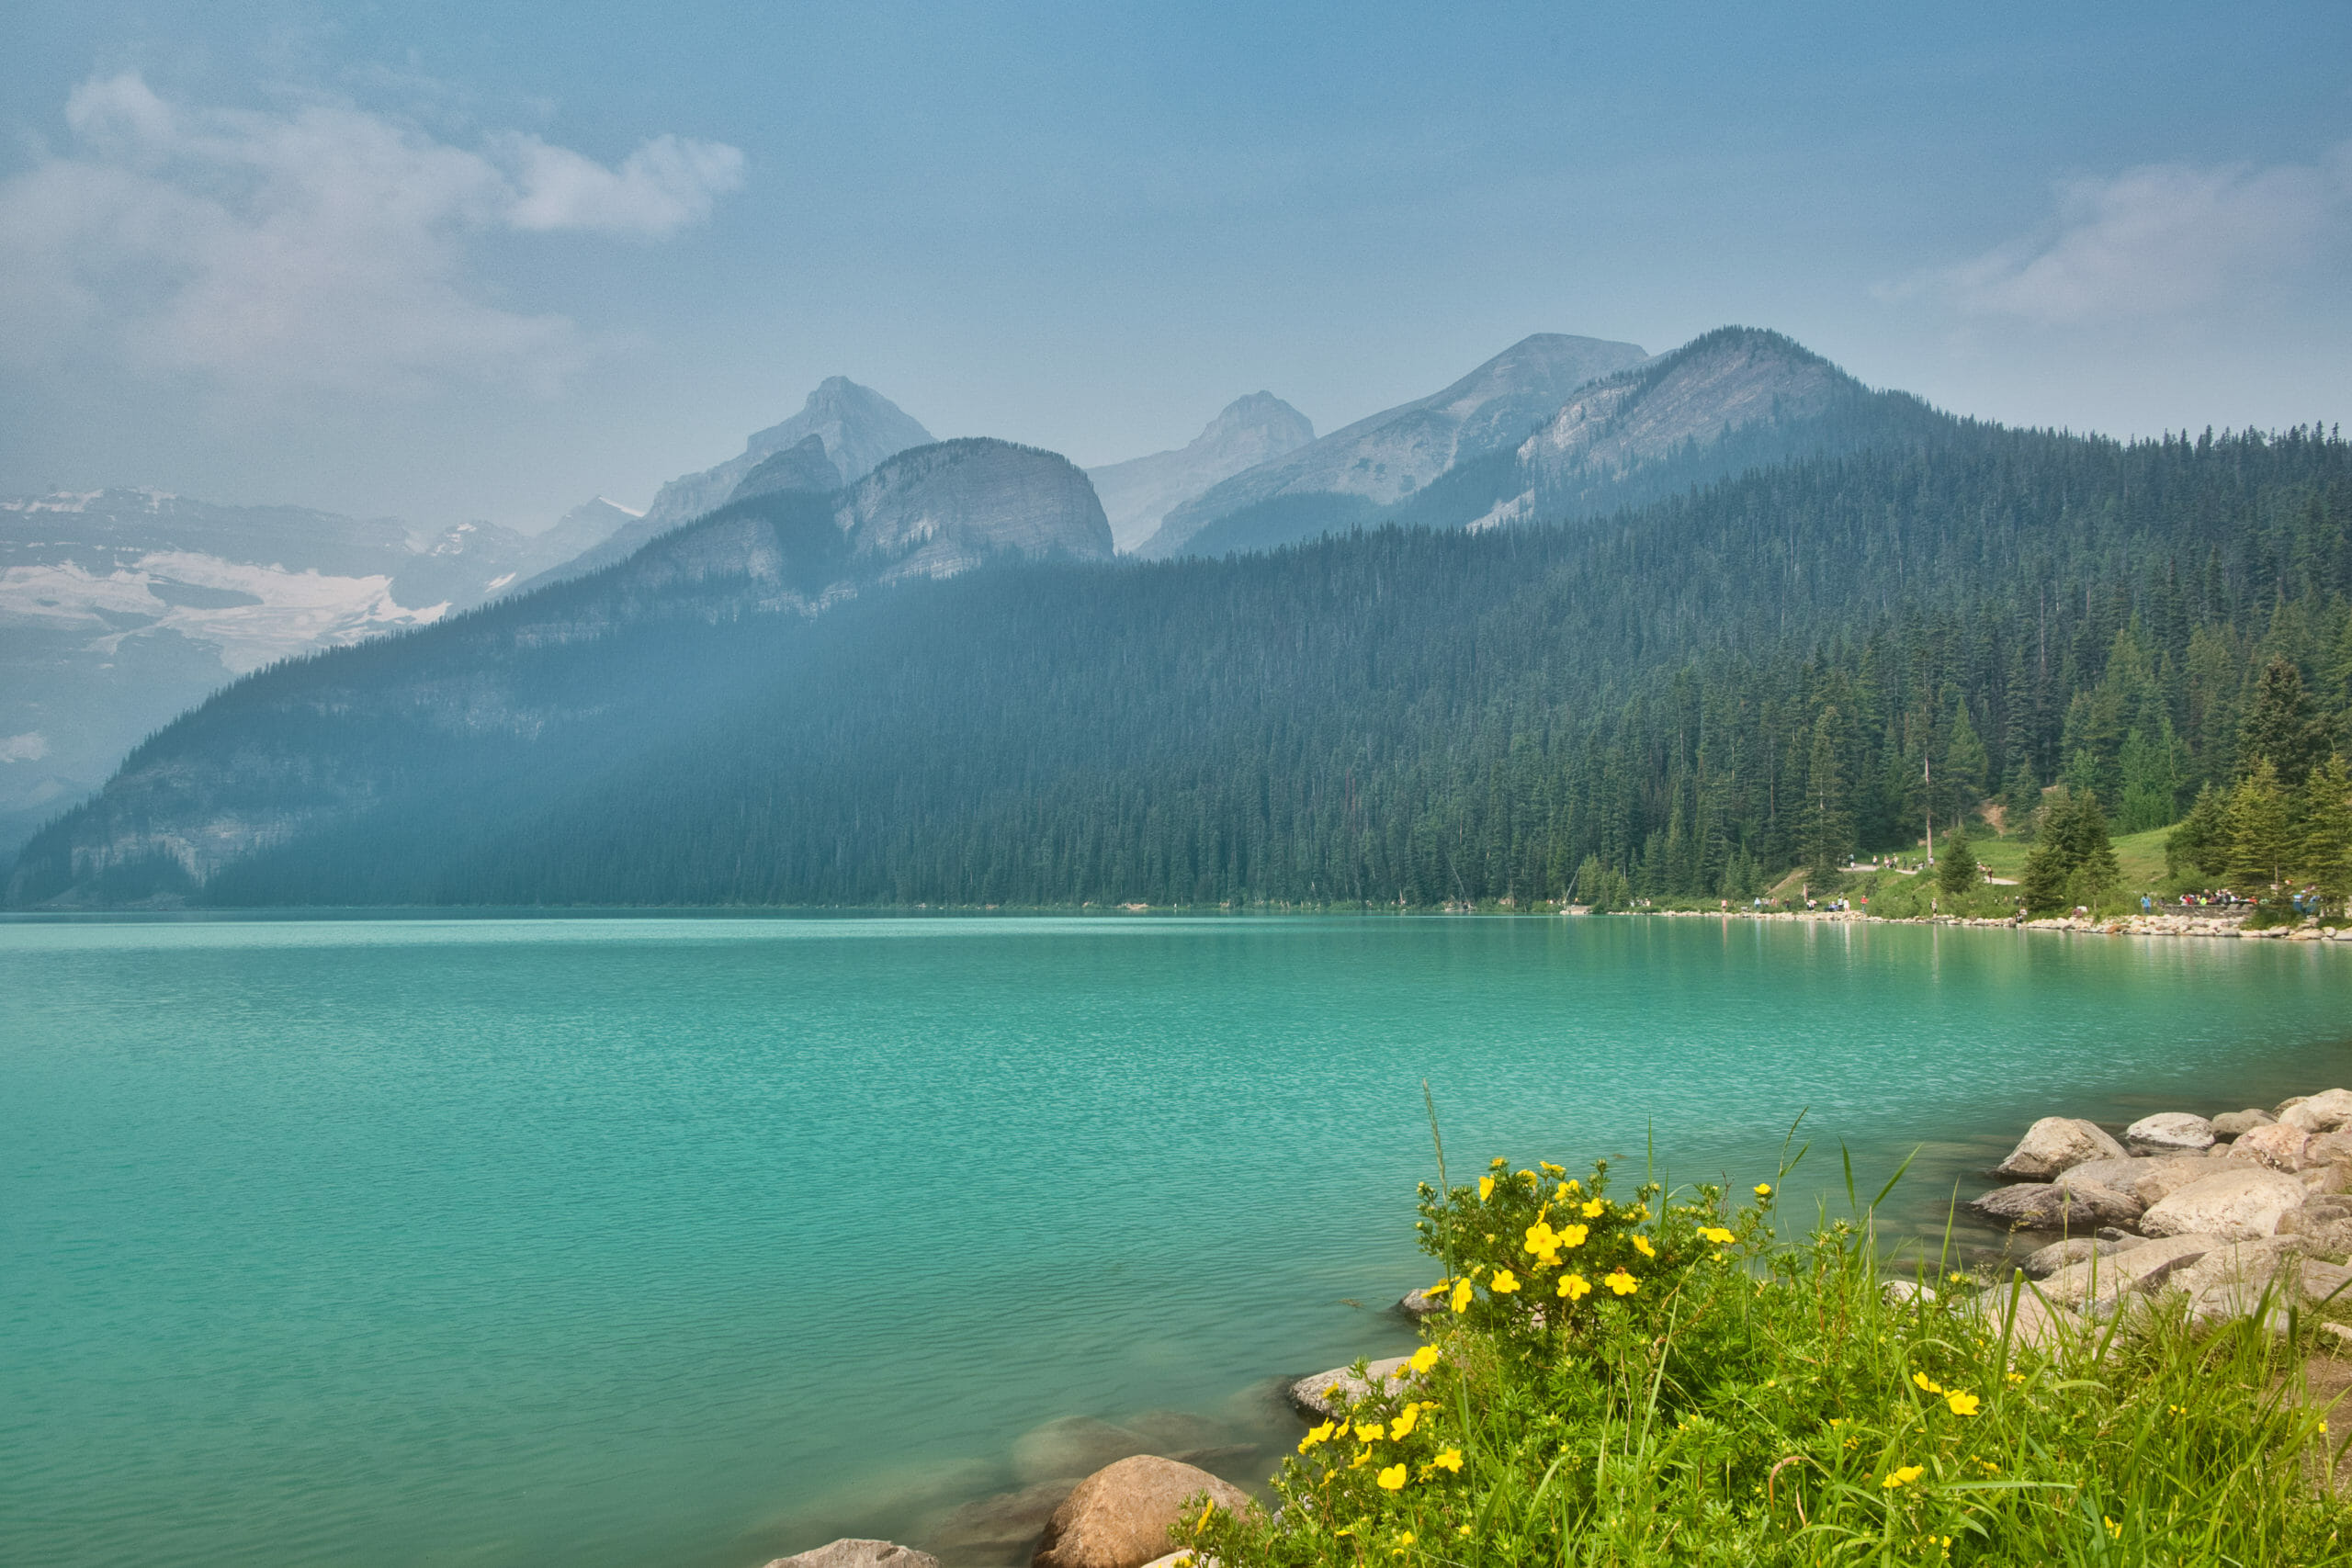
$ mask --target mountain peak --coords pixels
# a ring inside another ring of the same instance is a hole
[[[1285,400],[1262,389],[1229,402],[1187,446],[1087,470],[1104,507],[1118,549],[1129,551],[1152,536],[1169,513],[1227,478],[1306,445],[1315,438],[1311,422]]]

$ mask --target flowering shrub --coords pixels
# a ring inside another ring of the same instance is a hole
[[[1888,1297],[1868,1210],[1790,1246],[1775,1238],[1770,1182],[1735,1211],[1712,1186],[1672,1194],[1653,1182],[1614,1199],[1605,1162],[1579,1178],[1553,1164],[1519,1168],[1498,1160],[1474,1185],[1420,1191],[1420,1244],[1443,1262],[1445,1300],[1403,1372],[1306,1431],[1272,1487],[1281,1513],[1207,1510],[1179,1538],[1229,1568],[1330,1563],[1429,1564],[2285,1562],[2352,1563],[2352,1509],[2311,1488],[2306,1476],[2326,1440],[2321,1413],[2280,1393],[2296,1345],[2249,1325],[2200,1330],[2177,1315],[2143,1314],[2132,1337],[2031,1348],[2011,1342],[2005,1318],[1978,1309],[1973,1280],[1939,1270],[1936,1296]]]

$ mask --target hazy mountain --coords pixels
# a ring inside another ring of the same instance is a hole
[[[479,603],[519,575],[576,554],[632,515],[606,502],[591,502],[536,537],[486,523],[468,523],[420,536],[394,519],[356,519],[306,508],[218,505],[151,490],[119,489],[0,501],[0,857],[8,853],[37,823],[96,785],[135,743],[233,678],[279,659],[425,624]]]
[[[810,393],[800,413],[750,436],[741,454],[711,468],[664,483],[645,513],[596,547],[516,585],[519,592],[605,567],[628,557],[653,537],[725,504],[750,473],[764,461],[815,436],[843,483],[854,483],[898,452],[933,443],[930,432],[881,394],[842,377],[832,377]]]
[[[1260,391],[1229,403],[1188,446],[1087,470],[1104,508],[1117,548],[1129,552],[1151,536],[1168,513],[1236,474],[1294,451],[1314,440],[1313,427],[1306,416],[1272,393]]]
[[[616,566],[427,627],[424,637],[365,648],[358,662],[287,665],[240,684],[139,750],[67,836],[93,852],[84,864],[94,887],[134,864],[198,882],[256,847],[343,819],[374,799],[389,775],[432,768],[435,750],[464,753],[469,737],[530,748],[602,705],[607,683],[670,680],[663,669],[613,666],[630,628],[650,624],[718,626],[763,617],[807,617],[868,590],[913,579],[952,576],[999,558],[1106,559],[1113,554],[1109,526],[1085,474],[1059,456],[994,440],[968,439],[924,446],[893,457],[854,485],[828,493],[792,489],[758,491],[669,532]],[[300,709],[345,737],[363,737],[377,724],[423,722],[438,739],[413,755],[385,754],[363,742],[352,765],[314,768],[299,743],[213,746],[258,705],[282,716]],[[693,690],[672,685],[669,696],[684,709],[700,701]],[[419,626],[438,617],[397,611]]]
[[[729,502],[744,501],[760,495],[795,491],[830,492],[842,488],[842,477],[827,455],[821,438],[811,434],[796,446],[775,454],[753,468],[729,495]]]
[[[1554,415],[1578,387],[1645,360],[1645,351],[1634,344],[1558,334],[1538,334],[1526,338],[1437,393],[1366,418],[1233,477],[1174,509],[1136,553],[1163,558],[1196,548],[1196,536],[1221,520],[1255,508],[1296,537],[1302,518],[1327,518],[1324,526],[1340,526],[1373,516],[1463,462],[1517,447],[1536,427]]]

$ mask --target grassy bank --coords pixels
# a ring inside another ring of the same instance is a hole
[[[2352,1561],[2352,1512],[2322,1484],[2333,1460],[2324,1410],[2303,1391],[2310,1324],[2278,1337],[2241,1323],[2200,1330],[2160,1311],[2126,1331],[2036,1337],[2031,1303],[1927,1266],[1935,1300],[1886,1292],[1865,1203],[1794,1242],[1780,1236],[1769,1187],[1735,1207],[1714,1189],[1618,1190],[1604,1166],[1577,1179],[1553,1165],[1513,1170],[1499,1161],[1476,1184],[1424,1193],[1422,1239],[1446,1268],[1453,1309],[1431,1319],[1414,1383],[1309,1431],[1276,1482],[1281,1517],[1207,1516],[1191,1542],[1232,1568],[1253,1564],[2316,1563]]]

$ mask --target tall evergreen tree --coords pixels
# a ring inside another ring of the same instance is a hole
[[[2268,759],[2275,771],[2275,788],[2301,789],[2312,768],[2329,752],[2330,745],[2326,719],[2313,711],[2298,668],[2283,655],[2273,657],[2262,671],[2239,735],[2240,769],[2250,773],[2257,759]]]
[[[2290,798],[2281,786],[2280,774],[2269,754],[2257,754],[2251,772],[2232,789],[2230,801],[2228,873],[2234,881],[2271,887],[2284,883],[2294,868],[2297,845]]]

